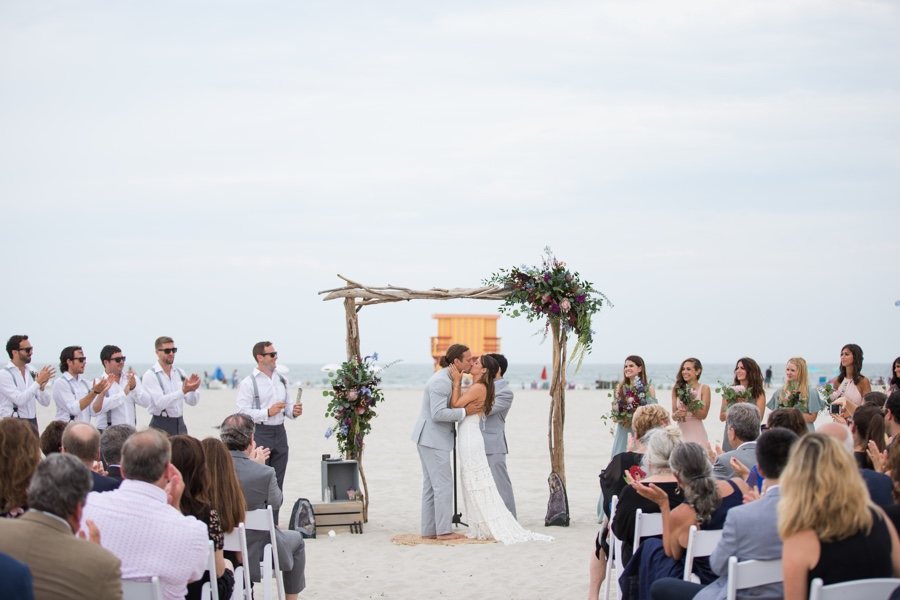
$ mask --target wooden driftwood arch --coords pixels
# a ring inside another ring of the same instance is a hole
[[[393,302],[416,300],[437,300],[470,299],[504,301],[510,292],[506,288],[489,286],[476,288],[437,288],[421,291],[390,285],[379,287],[363,285],[339,274],[339,278],[345,282],[345,286],[319,292],[324,301],[343,299],[345,313],[347,361],[361,360],[358,312],[365,306]],[[551,399],[549,439],[551,470],[559,475],[565,485],[565,474],[563,432],[565,413],[566,368],[566,331],[560,331],[558,323],[551,323],[551,335],[553,342],[553,355],[550,393]],[[369,496],[363,465],[361,449],[357,460],[364,492],[364,513],[367,519]]]

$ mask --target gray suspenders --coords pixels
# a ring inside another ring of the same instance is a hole
[[[160,372],[154,370],[154,374],[155,374],[159,384],[162,393],[164,396],[166,392]],[[175,367],[176,372],[180,375],[182,383],[185,379],[183,371],[179,368]],[[167,411],[164,409],[159,416],[168,418]]]
[[[254,394],[253,401],[253,407],[256,411],[261,409],[259,392],[257,383],[254,375],[252,373],[250,377],[253,387]],[[282,383],[285,390],[285,397],[284,401],[286,405],[290,404],[287,381],[280,373],[276,373],[276,374]]]
[[[13,381],[15,387],[18,391],[18,386],[16,378],[14,372],[15,367],[7,367],[6,370],[10,375]],[[18,410],[18,406],[12,401],[12,417],[16,418],[20,418]]]
[[[77,402],[78,398],[77,393],[72,383],[72,379],[66,379],[64,378],[67,382],[74,397]],[[81,379],[81,383],[85,386],[87,393],[91,393],[89,387],[85,381]],[[72,415],[70,412],[70,422],[74,420],[78,415]]]

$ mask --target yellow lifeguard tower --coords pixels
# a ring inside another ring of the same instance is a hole
[[[473,355],[477,356],[486,353],[495,353],[500,352],[500,339],[497,335],[497,322],[500,315],[446,314],[436,314],[432,317],[438,321],[438,335],[431,338],[431,353],[437,370],[440,358],[445,354],[450,345],[457,343],[463,344],[469,347]]]

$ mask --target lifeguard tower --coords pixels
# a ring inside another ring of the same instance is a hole
[[[438,335],[431,338],[431,351],[436,371],[440,359],[446,352],[450,345],[458,343],[468,346],[475,357],[485,353],[500,353],[500,339],[497,335],[497,322],[500,315],[446,314],[436,314],[432,317],[438,321]]]

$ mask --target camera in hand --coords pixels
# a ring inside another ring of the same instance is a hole
[[[840,414],[841,410],[841,406],[840,405],[835,403],[836,404],[831,404],[830,408],[831,414]]]

